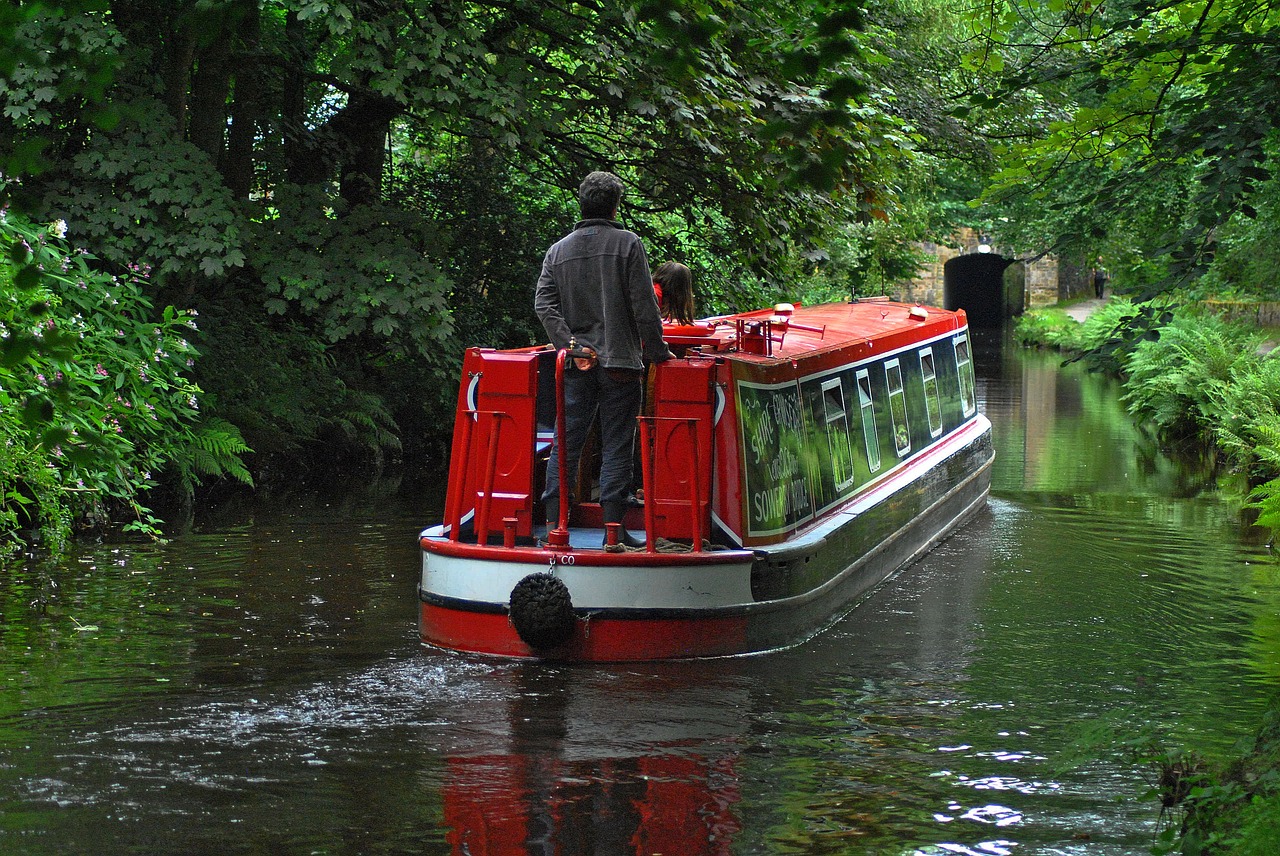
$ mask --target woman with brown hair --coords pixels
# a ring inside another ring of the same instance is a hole
[[[688,325],[693,323],[695,310],[692,287],[692,274],[689,268],[681,263],[668,261],[658,266],[653,273],[655,294],[658,300],[660,313],[664,321],[677,324]]]

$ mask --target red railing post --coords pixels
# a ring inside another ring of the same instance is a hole
[[[700,463],[697,442],[697,431],[698,419],[691,418],[686,420],[691,451],[692,469],[689,481],[690,487],[692,546],[693,552],[701,552],[702,534],[700,471]]]
[[[547,532],[547,544],[556,547],[565,547],[569,546],[568,517],[568,486],[566,482],[566,468],[565,459],[567,446],[565,437],[566,431],[564,389],[564,372],[568,349],[561,349],[557,351],[555,371],[556,403],[556,432],[555,436],[559,482],[559,519],[555,528]]]
[[[462,453],[459,472],[450,474],[450,486],[448,496],[449,507],[446,513],[446,520],[450,528],[449,540],[458,542],[463,502],[462,493],[466,490],[470,457],[470,447],[473,421],[478,418],[473,411],[465,411],[461,444]]]
[[[652,448],[654,440],[654,417],[640,416],[642,484],[644,492],[644,509],[646,548],[647,552],[656,552],[656,534],[655,529],[656,515],[655,506],[657,499],[653,489],[654,475],[654,453]]]
[[[507,414],[493,411],[486,414],[490,417],[491,429],[485,474],[482,483],[482,494],[476,519],[477,544],[486,544],[488,540],[489,524],[492,502],[493,484],[496,474],[496,462],[502,419]]]
[[[655,551],[656,533],[656,505],[658,498],[654,490],[656,459],[657,422],[682,423],[687,427],[690,447],[691,471],[688,478],[692,549],[696,552],[701,552],[704,533],[702,510],[701,465],[697,442],[697,430],[700,420],[696,418],[678,419],[651,417],[640,417],[642,479],[645,493],[644,509],[647,547],[650,552]]]

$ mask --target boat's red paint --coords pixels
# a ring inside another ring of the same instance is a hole
[[[745,615],[695,618],[628,618],[590,617],[578,620],[573,638],[560,649],[535,653],[520,639],[506,614],[459,609],[423,602],[421,606],[420,625],[423,641],[445,648],[508,657],[539,657],[580,661],[616,662],[720,656],[740,653],[746,648],[748,620]]]
[[[752,560],[751,551],[726,550],[675,553],[607,552],[595,549],[577,550],[568,547],[558,548],[532,548],[508,549],[494,545],[481,545],[422,536],[419,545],[425,550],[445,556],[541,566],[560,564],[563,557],[573,555],[584,566],[642,566],[646,567],[731,564]]]

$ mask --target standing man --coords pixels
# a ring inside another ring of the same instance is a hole
[[[1103,261],[1101,255],[1096,260],[1096,265],[1093,271],[1093,284],[1096,298],[1101,299],[1104,297],[1105,289],[1110,277],[1109,273],[1103,266]]]
[[[545,256],[535,295],[535,310],[556,349],[575,347],[592,353],[590,358],[573,359],[565,370],[565,425],[556,428],[565,432],[565,477],[575,475],[588,429],[599,409],[602,456],[600,498],[605,523],[622,522],[631,481],[636,420],[642,401],[645,362],[662,362],[672,357],[662,338],[662,325],[645,250],[639,237],[615,221],[624,186],[616,174],[596,171],[588,175],[578,188],[581,217],[572,232],[551,246]],[[557,442],[552,448],[543,498],[549,529],[559,523],[560,473]],[[622,529],[622,543],[634,547],[642,544]]]

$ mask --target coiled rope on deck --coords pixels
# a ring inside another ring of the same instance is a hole
[[[686,553],[693,552],[692,544],[688,544],[659,537],[655,541],[655,552],[662,553]],[[613,546],[605,546],[605,552],[625,552],[632,553],[645,552],[647,547],[643,546],[637,547],[627,547],[621,543]],[[717,551],[729,549],[721,545],[711,544],[707,539],[703,539],[701,549],[705,552]]]

